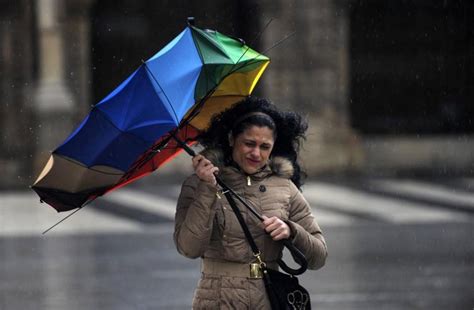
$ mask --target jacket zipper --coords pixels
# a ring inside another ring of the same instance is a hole
[[[250,176],[247,176],[247,186],[251,186],[251,180]]]

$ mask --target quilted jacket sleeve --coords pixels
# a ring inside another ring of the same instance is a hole
[[[321,230],[311,211],[311,208],[306,200],[294,184],[290,181],[291,192],[290,209],[289,219],[287,223],[290,227],[291,231],[291,239],[293,243],[306,257],[308,261],[308,268],[313,269],[318,269],[325,265],[327,254],[327,246]]]
[[[201,257],[209,244],[212,230],[213,221],[215,214],[216,207],[214,202],[216,198],[216,187],[208,183],[201,181],[196,175],[192,175],[183,183],[180,195],[178,199],[177,208],[175,216],[175,222],[174,241],[179,253],[187,257],[192,258]]]

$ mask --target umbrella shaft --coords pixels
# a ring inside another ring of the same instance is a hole
[[[180,139],[173,133],[171,133],[171,135],[182,149],[188,153],[189,155],[193,157],[197,155],[194,150],[189,147],[185,142]]]

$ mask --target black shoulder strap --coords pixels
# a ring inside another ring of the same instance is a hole
[[[255,255],[261,254],[250,232],[237,205],[230,193],[231,192],[225,191],[225,195],[227,199],[243,230],[247,240],[254,254]]]
[[[299,275],[303,273],[307,270],[307,261],[303,253],[296,248],[289,240],[282,240],[283,245],[288,249],[292,256],[295,262],[301,266],[297,269],[293,269],[286,265],[286,264],[281,258],[277,261],[279,265],[283,270],[289,274],[294,275]],[[247,226],[237,205],[230,192],[226,190],[225,195],[241,226],[254,255],[261,254]]]

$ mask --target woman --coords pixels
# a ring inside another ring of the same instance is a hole
[[[194,157],[192,161],[195,172],[183,184],[177,207],[174,239],[179,253],[190,258],[202,257],[202,277],[195,292],[193,309],[271,309],[262,278],[252,278],[249,266],[255,259],[237,219],[224,195],[220,194],[215,178],[216,174],[228,185],[247,200],[265,218],[261,223],[238,202],[239,208],[268,268],[278,269],[277,260],[282,254],[282,246],[275,240],[290,239],[298,249],[305,254],[310,269],[318,269],[324,265],[327,254],[326,244],[319,227],[311,213],[311,209],[299,190],[301,183],[301,171],[297,159],[300,139],[304,137],[307,125],[298,114],[287,112],[281,112],[268,100],[249,97],[213,118],[209,127],[197,140],[206,148],[201,154]]]

